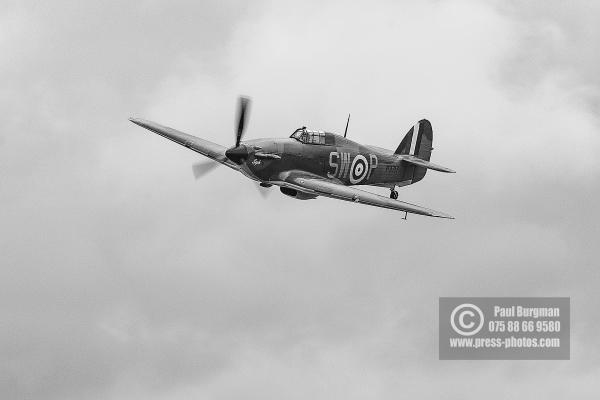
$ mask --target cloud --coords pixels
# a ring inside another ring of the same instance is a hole
[[[510,17],[515,25],[515,47],[503,72],[506,80],[527,90],[540,84],[549,79],[558,81],[565,92],[562,96],[569,97],[572,102],[587,103],[591,112],[598,118],[598,96],[600,92],[600,81],[596,73],[600,59],[595,51],[595,40],[598,35],[598,27],[593,22],[600,10],[597,4],[581,1],[566,4],[558,1],[548,2],[529,2],[525,4],[514,2],[500,3],[498,9]]]
[[[0,97],[4,113],[0,122],[3,206],[0,217],[5,228],[0,235],[0,306],[8,326],[0,335],[2,358],[0,393],[5,397],[52,398],[147,398],[232,397],[393,398],[409,393],[423,397],[489,397],[504,391],[563,397],[566,383],[581,397],[590,397],[598,386],[589,378],[598,368],[593,350],[594,319],[585,315],[598,305],[594,247],[598,164],[595,158],[597,120],[586,94],[595,91],[589,67],[564,55],[589,49],[588,32],[575,29],[593,13],[583,7],[569,8],[568,19],[553,5],[530,28],[522,21],[537,14],[537,7],[454,1],[450,2],[362,3],[160,3],[83,5],[65,2],[50,6],[10,5],[3,15],[1,48],[8,56],[0,66],[6,86]],[[300,125],[341,132],[348,112],[353,112],[349,135],[355,140],[393,149],[416,119],[427,117],[434,123],[435,139],[434,161],[459,170],[454,176],[429,173],[423,182],[400,192],[403,199],[450,212],[459,218],[450,222],[409,216],[407,223],[393,212],[323,199],[299,203],[274,192],[264,201],[252,183],[224,168],[195,183],[190,168],[199,156],[127,122],[132,113],[226,145],[232,142],[236,95],[242,93],[253,95],[248,137],[287,136]],[[543,363],[446,364],[436,360],[437,297],[447,295],[524,295],[573,295],[573,361],[557,364]],[[589,83],[589,89],[565,91],[565,82]],[[537,50],[532,60],[520,62],[531,45]]]

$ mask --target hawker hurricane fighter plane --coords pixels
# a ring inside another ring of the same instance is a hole
[[[131,118],[130,121],[207,157],[219,163],[239,172],[265,187],[278,186],[283,194],[301,200],[313,199],[322,196],[396,210],[411,213],[444,218],[454,218],[447,214],[397,200],[398,194],[395,188],[415,183],[423,179],[428,169],[444,172],[455,172],[447,168],[429,162],[432,150],[432,128],[429,121],[421,120],[408,131],[395,151],[383,149],[375,146],[363,145],[346,138],[348,122],[343,136],[328,132],[310,130],[305,127],[295,130],[289,138],[242,140],[245,126],[249,99],[240,97],[237,132],[234,146],[229,148],[220,145],[147,120]],[[390,188],[390,198],[358,189],[354,185],[369,185]],[[202,174],[208,167],[199,165],[193,168],[196,175]]]

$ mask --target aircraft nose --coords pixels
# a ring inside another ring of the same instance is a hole
[[[248,148],[244,145],[238,145],[240,146],[233,147],[226,150],[225,154],[227,158],[238,164],[241,164],[242,160],[248,158]]]

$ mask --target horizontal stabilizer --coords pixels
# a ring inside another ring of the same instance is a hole
[[[430,162],[410,155],[401,155],[400,158],[404,161],[411,164],[429,169],[447,173],[455,173],[456,171]]]

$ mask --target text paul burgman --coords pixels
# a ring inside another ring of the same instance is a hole
[[[494,306],[494,317],[514,317],[535,318],[560,317],[560,311],[559,307],[532,307],[514,306],[506,307]]]

